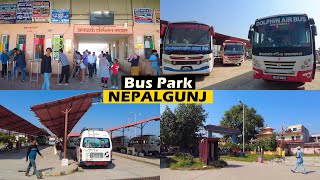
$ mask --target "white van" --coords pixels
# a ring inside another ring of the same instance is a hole
[[[56,138],[52,137],[50,137],[48,141],[49,146],[54,146],[56,141]]]
[[[150,154],[154,156],[158,156],[160,153],[160,140],[158,136],[154,135],[143,135],[142,137],[140,136],[135,137],[130,140],[127,149],[127,154],[134,155],[141,152],[141,153],[146,154],[144,155]]]
[[[83,166],[84,165],[88,166],[93,165],[100,165],[107,166],[107,165],[112,163],[111,157],[112,155],[112,144],[111,139],[108,133],[102,129],[89,129],[85,128],[87,129],[83,129],[79,137],[79,140],[77,144],[78,145],[76,149],[77,151],[77,158],[79,166]]]

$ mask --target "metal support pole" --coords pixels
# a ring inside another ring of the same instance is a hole
[[[124,134],[125,128],[122,128],[122,137],[123,135],[122,147],[124,147],[124,143],[125,139]]]
[[[244,127],[245,129],[244,120],[244,110],[245,112],[244,107],[244,103],[243,106],[243,155],[245,152],[245,134]]]
[[[140,146],[141,150],[140,150],[142,153],[143,145],[143,137],[142,139],[143,133],[143,123],[141,123],[141,128],[140,126],[141,130],[140,128],[141,141],[141,145]]]
[[[36,60],[34,61],[31,60],[30,63],[30,84],[33,82],[37,82],[38,85],[39,79],[39,62],[41,62]],[[36,63],[36,79],[32,79],[33,75],[33,63]]]
[[[60,69],[60,64],[58,60],[57,67],[57,83],[59,83],[60,75],[59,71]]]
[[[64,139],[64,159],[66,159],[66,154],[67,148],[66,150],[67,141],[66,143],[67,139],[67,134],[68,120],[68,115],[72,108],[68,109],[66,109],[66,111],[62,113],[65,113],[65,124]]]

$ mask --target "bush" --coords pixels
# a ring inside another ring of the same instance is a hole
[[[26,142],[26,138],[24,137],[20,137],[19,136],[18,141],[24,143]]]

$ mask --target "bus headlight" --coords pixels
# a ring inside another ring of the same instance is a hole
[[[163,59],[162,61],[167,64],[172,64],[172,61],[171,61],[167,59]]]
[[[206,59],[202,60],[202,63],[207,63],[211,61],[211,58]]]

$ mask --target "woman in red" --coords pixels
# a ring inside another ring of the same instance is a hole
[[[118,63],[118,61],[119,60],[115,59],[112,66],[111,67],[112,72],[111,79],[112,86],[111,89],[118,89],[118,77],[120,66]],[[114,86],[115,85],[117,86]]]

